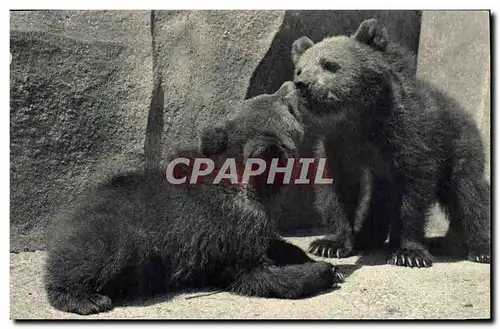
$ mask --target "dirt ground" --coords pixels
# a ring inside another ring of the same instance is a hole
[[[300,300],[283,300],[245,297],[223,292],[215,293],[211,291],[183,293],[131,305],[117,307],[109,312],[85,317],[61,312],[51,308],[47,301],[42,283],[42,266],[45,253],[38,251],[15,254],[11,254],[10,267],[11,310],[10,314],[12,319],[68,319],[72,318],[119,319],[487,319],[491,316],[490,293],[490,266],[462,260],[438,260],[432,268],[424,269],[401,268],[384,264],[384,253],[362,255],[340,260],[330,260],[335,264],[339,264],[347,280],[337,289],[318,296]],[[315,236],[286,238],[291,242],[305,249]]]

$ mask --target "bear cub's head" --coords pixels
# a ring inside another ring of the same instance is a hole
[[[292,57],[295,68],[294,82],[308,111],[315,115],[323,117],[327,115],[336,119],[359,116],[361,111],[382,110],[380,105],[390,101],[391,89],[390,79],[391,61],[385,53],[389,43],[387,30],[376,19],[370,19],[362,22],[355,34],[350,37],[344,36],[328,37],[315,45],[308,37],[302,37],[295,41],[292,47]]]
[[[207,128],[202,132],[200,140],[200,152],[207,157],[224,160],[228,158],[234,158],[239,165],[244,164],[248,158],[261,158],[269,165],[274,158],[281,163],[287,159],[297,157],[297,148],[305,135],[300,112],[298,110],[298,93],[293,82],[287,80],[275,94],[265,94],[243,101],[239,110],[234,116],[221,124]]]

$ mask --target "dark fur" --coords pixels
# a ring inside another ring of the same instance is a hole
[[[110,310],[116,300],[150,296],[187,287],[212,287],[252,296],[283,298],[298,298],[324,291],[332,287],[338,277],[335,266],[324,262],[314,262],[300,249],[278,238],[276,225],[266,215],[266,205],[277,191],[265,185],[234,186],[226,184],[169,185],[162,174],[153,177],[138,173],[127,173],[115,176],[86,194],[55,222],[45,265],[45,286],[51,305],[59,310],[81,314],[90,314]],[[284,156],[302,137],[301,123],[290,112],[294,105],[286,94],[295,90],[292,82],[288,82],[274,95],[264,95],[245,101],[241,113],[234,119],[219,127],[206,129],[201,139],[200,151],[178,153],[174,156],[200,156],[223,160],[228,157],[259,156]]]
[[[319,154],[327,155],[330,173],[334,180],[333,186],[318,187],[317,203],[319,210],[329,225],[332,234],[311,244],[312,252],[319,255],[343,257],[351,254],[354,249],[372,249],[383,245],[390,226],[390,243],[391,253],[388,260],[391,264],[414,267],[432,266],[432,257],[424,245],[424,226],[430,207],[437,201],[448,214],[451,228],[461,230],[470,261],[490,262],[490,187],[484,177],[484,149],[480,134],[471,116],[455,101],[430,84],[419,80],[406,69],[415,63],[412,56],[399,47],[388,42],[387,30],[378,22],[372,19],[363,22],[353,37],[340,36],[328,38],[315,45],[306,37],[297,40],[291,52],[296,64],[295,83],[302,96],[304,106],[324,135]]]

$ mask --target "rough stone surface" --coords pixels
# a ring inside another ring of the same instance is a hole
[[[417,71],[419,76],[434,83],[452,96],[468,111],[473,115],[483,135],[485,143],[485,152],[487,165],[486,176],[490,179],[490,70],[490,15],[488,11],[424,11],[422,17],[422,26]]]
[[[205,291],[185,292],[116,308],[110,312],[86,317],[61,312],[51,308],[47,301],[43,287],[41,277],[44,252],[11,254],[10,270],[11,308],[10,315],[12,319],[222,319],[486,319],[491,318],[490,265],[470,262],[442,259],[435,263],[432,268],[424,269],[401,268],[383,264],[385,258],[383,254],[373,254],[353,257],[335,261],[347,277],[340,289],[309,298],[297,300],[286,300],[244,297],[224,292]],[[316,236],[288,239],[304,249]]]
[[[11,251],[19,251],[43,248],[45,228],[48,220],[54,216],[60,207],[71,200],[87,185],[118,170],[131,168],[142,164],[144,138],[152,87],[151,40],[149,12],[125,12],[52,11],[48,12],[11,12],[11,47],[12,61],[10,66],[11,192]]]
[[[164,125],[163,154],[167,154],[172,148],[192,146],[202,128],[226,120],[228,115],[237,111],[238,105],[244,97],[252,72],[266,53],[283,19],[284,11],[185,11],[169,12],[161,11],[156,14],[155,31],[159,63],[158,68],[162,74],[165,93],[164,110]]]

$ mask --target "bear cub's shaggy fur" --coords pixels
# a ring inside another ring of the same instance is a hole
[[[45,266],[45,286],[51,305],[59,310],[81,314],[90,314],[110,310],[116,300],[150,296],[187,287],[212,287],[246,295],[280,298],[298,298],[326,291],[342,278],[330,263],[313,261],[300,249],[278,238],[276,225],[267,215],[266,206],[280,189],[275,186],[262,184],[241,185],[202,183],[194,185],[168,185],[164,173],[153,176],[138,172],[118,175],[97,187],[68,209],[54,225]],[[206,129],[202,135],[199,151],[178,153],[173,157],[195,156],[212,158],[216,162],[233,156],[243,162],[250,157],[288,157],[304,134],[293,100],[296,93],[293,82],[287,82],[273,95],[262,95],[244,102],[239,115],[220,126]]]
[[[295,66],[295,83],[302,96],[304,107],[323,134],[323,151],[328,158],[330,174],[334,180],[333,186],[318,188],[318,207],[331,230],[331,235],[311,243],[311,251],[317,255],[343,257],[350,255],[353,250],[377,248],[383,245],[389,230],[390,264],[413,267],[431,267],[433,258],[424,245],[424,226],[431,206],[437,201],[450,218],[450,229],[462,233],[460,244],[464,244],[470,261],[490,263],[490,187],[484,177],[484,150],[481,136],[471,116],[456,102],[429,83],[419,80],[407,68],[415,62],[402,48],[390,42],[385,27],[374,19],[363,21],[352,37],[341,36],[329,37],[316,44],[306,37],[296,40],[291,51]],[[359,208],[367,206],[363,226],[359,225]],[[359,193],[366,193],[368,185],[368,199]]]

